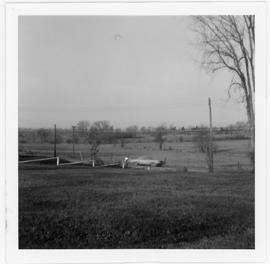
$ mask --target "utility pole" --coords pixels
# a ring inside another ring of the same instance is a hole
[[[58,156],[57,155],[56,150],[56,123],[54,126],[54,157]]]
[[[73,156],[75,153],[75,130],[76,126],[72,126],[72,135],[73,149]]]
[[[210,150],[209,156],[209,160],[210,158],[209,163],[210,163],[209,166],[209,172],[213,172],[213,139],[212,122],[212,114],[211,103],[211,99],[209,96],[208,100],[209,110],[209,121],[210,119],[209,134],[210,138],[209,139],[209,149],[210,147],[209,152]]]

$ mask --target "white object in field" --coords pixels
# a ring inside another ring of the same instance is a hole
[[[42,161],[56,159],[59,157],[52,157],[50,158],[45,158],[32,160],[20,161],[19,160],[19,164],[25,163],[29,163]]]
[[[59,157],[57,157],[57,166],[59,166]]]
[[[92,160],[92,167],[95,167],[95,160]]]
[[[160,165],[160,167],[164,165],[166,161],[167,160],[161,161],[163,160],[146,159],[142,158],[139,158],[135,159],[131,159],[130,158],[129,163],[137,164],[135,165],[142,166],[155,166],[159,167]]]
[[[126,166],[128,161],[128,157],[125,157],[122,163],[122,168],[124,169]]]

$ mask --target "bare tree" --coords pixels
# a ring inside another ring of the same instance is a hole
[[[94,162],[93,165],[96,162],[98,153],[99,151],[99,147],[101,143],[100,133],[98,129],[97,128],[92,126],[89,130],[88,136],[88,140],[90,145],[90,152],[91,158]]]
[[[199,151],[200,152],[205,154],[206,161],[209,171],[209,172],[213,172],[213,156],[217,151],[217,145],[211,141],[209,132],[207,128],[202,127],[197,133],[197,134],[193,139],[195,146]]]
[[[89,129],[88,134],[88,141],[90,145],[91,160],[92,159],[96,163],[98,160],[98,154],[100,145],[108,142],[109,141],[114,130],[113,128],[108,121],[101,120],[103,121],[97,121],[93,123]]]
[[[159,143],[159,149],[162,150],[163,148],[163,144],[165,141],[166,127],[164,126],[160,126],[156,128],[156,131],[154,141],[158,143]]]
[[[114,126],[110,125],[109,121],[103,120],[99,121],[95,121],[92,125],[91,128],[95,128],[96,129],[101,133],[109,133],[113,132],[113,127]]]
[[[229,70],[232,74],[231,82],[228,88],[228,94],[230,95],[232,89],[233,89],[239,92],[241,101],[245,104],[248,119],[249,127],[251,133],[250,148],[252,160],[254,166],[255,129],[255,99],[254,95],[255,91],[255,71],[254,67],[255,45],[255,15],[245,15],[241,16],[196,16],[195,19],[196,25],[195,30],[199,35],[199,42],[203,50],[203,65],[215,72],[224,69]]]
[[[78,134],[80,137],[87,136],[88,129],[90,125],[91,124],[87,121],[84,121],[82,120],[77,123],[77,128]]]

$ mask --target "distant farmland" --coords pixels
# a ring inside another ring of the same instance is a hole
[[[157,143],[151,142],[135,142],[133,143],[126,143],[123,148],[118,144],[103,144],[100,146],[99,157],[105,161],[116,160],[122,160],[125,156],[132,157],[144,156],[163,160],[166,158],[167,162],[167,166],[194,168],[206,169],[205,155],[203,153],[199,153],[195,146],[194,142],[165,142],[162,151],[160,151]],[[238,169],[239,164],[244,169],[251,169],[250,159],[248,155],[248,147],[249,141],[244,139],[242,140],[226,140],[216,141],[218,150],[214,158],[214,167],[219,170]],[[72,154],[72,144],[63,143],[61,144],[57,144],[57,154],[61,157],[69,158],[75,160],[80,158],[79,151],[83,154],[84,158],[90,158],[90,144],[75,144],[75,155]],[[30,151],[34,154],[38,155],[53,156],[53,144],[25,144],[23,149]]]

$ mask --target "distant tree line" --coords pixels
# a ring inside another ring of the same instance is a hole
[[[116,128],[107,121],[103,120],[91,123],[87,121],[79,121],[76,125],[73,133],[72,128],[69,129],[57,128],[56,139],[56,143],[75,143],[90,144],[94,141],[98,144],[114,144],[119,143],[122,147],[130,140],[134,139],[140,140],[149,135],[149,140],[156,142],[159,146],[159,149],[162,150],[164,141],[165,143],[167,135],[179,135],[177,139],[181,142],[184,141],[184,136],[191,136],[191,138],[195,138],[201,130],[205,131],[206,128],[202,126],[178,127],[172,125],[170,126],[162,125],[155,127],[135,126],[137,125],[130,126],[124,129]],[[43,128],[37,129],[33,129],[19,128],[19,143],[47,143],[54,144],[54,129]],[[250,136],[247,124],[243,122],[237,122],[236,124],[224,127],[213,127],[214,135],[230,135],[237,138],[246,137]]]

